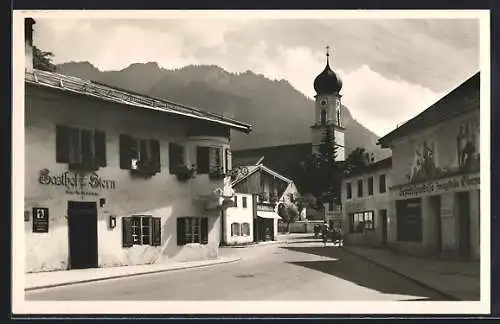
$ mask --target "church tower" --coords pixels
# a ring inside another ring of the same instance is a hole
[[[312,134],[312,142],[313,152],[317,152],[327,129],[330,129],[335,138],[335,143],[337,147],[337,155],[336,160],[341,161],[345,160],[345,128],[343,128],[343,123],[341,109],[341,94],[339,93],[342,87],[342,81],[338,75],[330,68],[329,61],[329,46],[327,46],[326,59],[326,68],[314,79],[314,88],[316,92],[315,99],[315,123],[311,126]]]

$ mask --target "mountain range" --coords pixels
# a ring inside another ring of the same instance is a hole
[[[313,122],[314,114],[314,102],[296,89],[287,80],[271,80],[265,76],[248,71],[241,73],[230,73],[217,66],[211,65],[190,65],[179,69],[169,70],[162,68],[156,63],[135,63],[119,71],[101,71],[88,62],[70,62],[57,65],[57,72],[63,74],[103,83],[128,90],[162,98],[216,113],[251,124],[254,130],[248,135],[235,132],[231,134],[232,150],[238,150],[310,142],[310,126]],[[391,154],[376,145],[378,136],[367,129],[353,118],[348,108],[344,106],[343,115],[346,132],[346,153],[363,146],[367,151],[373,152],[376,161]]]

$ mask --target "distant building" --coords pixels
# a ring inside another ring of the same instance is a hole
[[[31,41],[27,39],[25,83],[25,210],[24,214],[26,271],[30,272],[146,264],[167,260],[183,261],[200,259],[217,258],[221,232],[221,220],[226,208],[232,204],[231,181],[227,171],[231,168],[230,129],[247,133],[252,129],[250,125],[172,102],[125,91],[86,80],[33,69]],[[27,21],[30,28],[34,22]]]
[[[278,226],[278,220],[282,218],[277,214],[280,203],[289,203],[293,202],[298,193],[297,189],[293,181],[283,176],[267,167],[262,164],[257,165],[241,166],[235,169],[234,178],[232,186],[237,196],[241,194],[252,194],[251,201],[249,197],[246,204],[253,209],[253,238],[255,242],[271,240],[275,240],[277,236]],[[242,215],[241,218],[246,217],[246,210],[241,210]],[[234,218],[226,220],[225,224],[229,224]],[[231,214],[233,208],[229,208]],[[239,207],[240,202],[236,203]]]
[[[388,215],[391,245],[397,249],[420,254],[431,254],[463,258],[478,259],[480,255],[480,105],[479,97],[480,87],[480,73],[478,72],[417,116],[378,140],[381,146],[392,150],[391,186],[389,190],[390,204]]]
[[[394,238],[388,231],[388,210],[390,207],[388,187],[392,184],[390,178],[392,166],[392,158],[387,158],[371,164],[364,168],[356,170],[345,176],[342,182],[341,198],[343,219],[343,230],[346,244],[376,246],[385,246],[389,240]]]

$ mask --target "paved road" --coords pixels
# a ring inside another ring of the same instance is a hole
[[[238,254],[244,258],[239,262],[214,266],[96,282],[28,292],[26,296],[27,300],[151,300],[224,300],[228,301],[247,300],[366,300],[445,300],[440,295],[345,251],[341,248],[331,246],[324,248],[318,243],[274,245],[241,249],[224,249],[222,253],[227,256]]]

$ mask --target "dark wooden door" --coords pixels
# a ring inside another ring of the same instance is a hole
[[[387,210],[383,209],[384,210],[380,210],[380,218],[381,224],[382,236],[381,240],[383,245],[385,245],[387,242],[387,233],[388,229],[387,222]]]
[[[459,220],[458,218],[459,226],[459,255],[466,258],[470,257],[471,247],[470,224],[471,226],[470,213],[470,201],[469,192],[462,192],[458,194],[458,203],[459,207],[458,210]]]
[[[98,247],[97,224],[97,206],[95,202],[81,202],[69,201],[68,206],[69,247],[70,269],[75,269],[94,268],[98,266]]]

